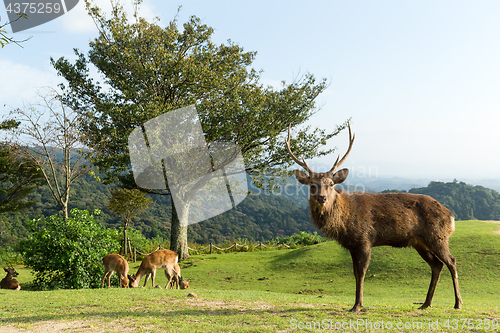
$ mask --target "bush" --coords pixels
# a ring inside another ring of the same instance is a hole
[[[3,267],[9,265],[19,265],[23,263],[21,255],[17,252],[15,252],[12,248],[8,247],[4,247],[6,248],[0,248],[0,266]],[[3,274],[3,269],[2,271],[1,269],[0,274]]]
[[[57,215],[48,216],[43,222],[39,219],[28,221],[28,229],[30,233],[27,239],[20,242],[25,264],[31,267],[35,273],[35,278],[34,282],[35,288],[40,290],[61,288],[68,289],[93,288],[100,287],[103,271],[101,260],[104,256],[119,249],[119,243],[112,238],[113,230],[105,229],[93,219],[99,213],[98,209],[92,214],[85,210],[72,209],[70,218],[65,220]]]
[[[316,231],[312,234],[302,231],[298,234],[282,237],[274,239],[269,243],[274,244],[285,244],[292,247],[297,246],[303,246],[312,245],[327,241],[328,239],[319,235]]]

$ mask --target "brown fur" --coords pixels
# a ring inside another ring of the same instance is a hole
[[[103,277],[102,282],[102,288],[104,288],[104,283],[106,276],[108,281],[108,289],[110,286],[110,279],[113,272],[116,272],[120,281],[120,287],[128,288],[129,284],[129,280],[127,276],[128,275],[129,267],[128,262],[121,255],[117,254],[108,254],[101,260],[105,268]]]
[[[437,201],[429,196],[405,193],[395,194],[347,193],[335,189],[333,185],[342,183],[346,178],[348,173],[348,169],[343,169],[334,174],[325,174],[313,173],[308,175],[296,169],[295,174],[300,183],[310,185],[310,197],[309,201],[311,217],[315,225],[328,237],[336,240],[351,253],[356,284],[356,301],[351,311],[359,311],[363,304],[363,286],[365,274],[370,260],[372,247],[386,245],[397,247],[413,246],[426,262],[430,265],[432,272],[431,284],[426,299],[421,308],[426,308],[430,306],[443,264],[447,265],[451,273],[455,292],[455,308],[461,308],[462,300],[459,292],[455,258],[450,254],[447,241],[454,230],[454,218],[451,212]]]
[[[146,256],[143,260],[136,274],[129,277],[131,287],[138,287],[138,285],[143,276],[145,276],[144,288],[145,287],[150,276],[152,277],[152,285],[153,287],[156,273],[156,270],[161,269],[165,269],[165,275],[168,281],[165,288],[166,290],[170,284],[172,286],[176,285],[177,289],[188,289],[189,287],[187,281],[182,279],[179,265],[178,264],[178,257],[177,253],[167,249],[158,250]]]
[[[180,266],[177,264],[174,265],[174,271],[173,269],[174,276],[172,277],[170,276],[170,272],[167,271],[169,270],[165,270],[165,273],[168,280],[171,288],[174,289],[174,284],[176,289],[189,289],[189,280],[185,280],[181,277],[181,273]],[[166,289],[168,287],[168,283],[167,285]]]
[[[19,275],[15,270],[13,267],[9,267],[5,268],[4,266],[4,271],[8,273],[7,274],[5,278],[0,281],[0,288],[3,289],[19,290],[22,288],[17,280],[13,279],[13,277],[17,277]]]

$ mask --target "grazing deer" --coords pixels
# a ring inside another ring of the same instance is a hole
[[[4,271],[8,273],[7,274],[5,278],[0,281],[0,288],[3,289],[19,290],[22,288],[17,280],[13,279],[13,277],[17,277],[19,275],[12,266],[5,268],[4,266]]]
[[[171,277],[169,272],[166,269],[165,272],[166,276],[169,281],[169,283],[166,288],[170,285],[171,289],[174,289],[174,283],[176,287],[176,289],[185,289],[189,289],[189,280],[184,280],[181,275],[180,268],[180,266],[176,263],[174,266],[174,272],[173,270],[174,275],[175,276]]]
[[[104,282],[107,276],[108,284],[108,288],[110,288],[110,279],[113,272],[117,273],[120,283],[120,287],[128,288],[129,284],[129,280],[127,276],[128,275],[129,267],[128,262],[121,255],[117,254],[107,254],[102,260],[105,269],[104,274],[102,281],[102,288],[104,288]]]
[[[363,305],[363,287],[365,275],[371,256],[371,249],[376,246],[413,247],[431,268],[432,276],[426,299],[420,309],[431,307],[434,292],[444,263],[451,273],[455,295],[455,308],[460,309],[463,305],[459,290],[456,261],[449,251],[448,240],[455,228],[453,215],[448,209],[429,196],[405,193],[395,194],[347,193],[333,187],[345,181],[348,174],[348,169],[337,170],[347,157],[352,149],[354,138],[349,123],[349,146],[346,153],[339,162],[340,155],[329,172],[321,173],[313,172],[303,157],[301,162],[292,152],[290,146],[290,125],[288,131],[288,137],[285,142],[289,154],[293,160],[308,172],[307,174],[299,170],[293,170],[298,182],[310,186],[309,204],[311,217],[314,223],[327,237],[335,239],[345,248],[350,251],[356,283],[356,300],[351,312],[358,312]]]
[[[129,274],[130,284],[131,287],[138,287],[138,285],[143,276],[145,276],[144,288],[145,287],[150,276],[152,277],[152,286],[155,287],[155,280],[156,270],[161,269],[165,269],[165,275],[168,280],[165,290],[170,285],[174,283],[176,284],[178,289],[180,284],[181,289],[187,289],[185,284],[180,282],[185,280],[183,280],[180,274],[180,268],[178,264],[178,254],[168,249],[161,250],[158,250],[144,257],[144,258],[136,274],[131,276]]]

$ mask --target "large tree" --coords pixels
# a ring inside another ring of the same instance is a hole
[[[233,42],[217,45],[212,42],[213,29],[200,23],[200,19],[193,17],[180,28],[175,18],[164,29],[156,22],[150,23],[135,13],[133,22],[129,22],[121,6],[116,4],[108,19],[96,5],[86,1],[88,13],[94,19],[100,35],[90,42],[88,56],[75,49],[77,60],[73,63],[64,58],[52,60],[53,65],[68,84],[60,85],[65,93],[65,102],[83,116],[80,129],[86,139],[85,143],[94,150],[91,156],[93,164],[106,174],[106,182],[111,183],[119,181],[124,188],[137,188],[133,176],[127,142],[130,133],[136,128],[142,128],[145,122],[170,111],[190,105],[196,105],[207,146],[223,142],[239,145],[244,159],[245,170],[257,183],[265,177],[282,174],[291,163],[284,144],[283,134],[291,123],[293,128],[304,123],[316,112],[315,99],[327,86],[326,79],[318,80],[311,74],[305,74],[291,83],[282,82],[282,87],[278,89],[259,83],[261,73],[251,68],[256,52],[248,52]],[[302,127],[297,129],[292,142],[293,151],[307,158],[328,154],[331,150],[321,152],[320,147],[343,127],[340,127],[333,133]],[[171,235],[171,249],[179,253],[181,259],[187,256],[187,225],[180,223],[173,203]],[[90,74],[92,64],[104,78],[104,83],[96,82]],[[170,195],[169,189],[150,192]]]

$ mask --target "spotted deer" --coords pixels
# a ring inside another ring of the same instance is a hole
[[[350,311],[357,312],[363,307],[363,287],[365,275],[369,264],[372,248],[378,246],[413,247],[428,264],[432,272],[431,281],[425,301],[420,309],[430,308],[443,265],[447,266],[451,274],[455,296],[454,308],[460,309],[463,304],[459,289],[456,261],[449,251],[448,241],[455,228],[454,218],[452,213],[436,200],[428,196],[405,193],[381,193],[377,194],[367,193],[350,193],[337,189],[334,185],[343,183],[348,175],[348,169],[338,170],[351,151],[355,137],[348,122],[349,134],[349,147],[341,160],[339,155],[329,172],[319,173],[313,172],[303,157],[300,161],[292,152],[290,146],[290,125],[288,129],[288,136],[285,141],[288,152],[292,159],[308,173],[294,169],[295,178],[301,183],[310,186],[309,206],[310,214],[314,224],[328,237],[334,239],[351,254],[356,285],[356,295],[354,305]]]
[[[165,269],[165,275],[168,281],[165,289],[176,284],[177,288],[186,289],[188,288],[187,280],[183,280],[181,276],[180,268],[178,264],[178,254],[168,249],[162,249],[145,256],[136,274],[129,277],[131,287],[138,287],[138,285],[143,276],[145,276],[144,286],[145,288],[150,275],[152,279],[152,287],[155,287],[155,282],[156,270],[161,269]]]
[[[121,255],[117,254],[107,254],[102,260],[105,269],[104,274],[102,281],[102,288],[104,288],[104,283],[107,276],[108,283],[108,289],[110,286],[110,279],[113,272],[117,273],[120,283],[120,287],[128,288],[129,284],[129,280],[127,276],[128,275],[129,267],[128,262]]]
[[[10,267],[4,267],[4,270],[7,274],[5,278],[0,281],[0,288],[3,289],[20,290],[21,288],[20,284],[19,283],[16,279],[13,279],[13,277],[17,277],[19,275],[12,266],[8,266]]]

